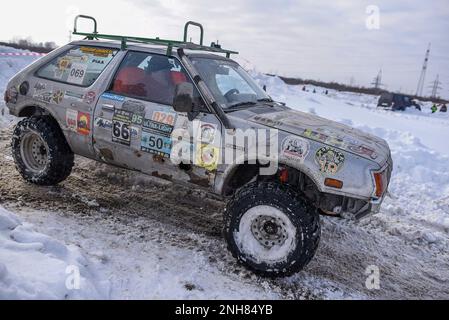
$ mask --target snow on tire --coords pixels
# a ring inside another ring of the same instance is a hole
[[[26,181],[39,185],[49,186],[58,184],[64,180],[70,175],[74,162],[74,155],[69,146],[61,130],[55,121],[49,116],[34,117],[27,118],[19,122],[15,128],[12,139],[12,154],[18,171]]]
[[[318,212],[315,207],[298,194],[293,188],[273,182],[264,182],[260,183],[254,182],[240,189],[228,203],[225,211],[224,222],[224,235],[230,251],[237,260],[256,273],[263,276],[274,277],[291,275],[303,269],[313,257],[318,246],[321,232]]]

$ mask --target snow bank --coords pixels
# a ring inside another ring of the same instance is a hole
[[[80,299],[84,298],[97,299],[108,297],[107,283],[98,279],[91,262],[84,257],[76,247],[69,247],[45,235],[33,231],[32,225],[24,223],[15,215],[0,206],[0,299]],[[79,270],[79,289],[76,289],[76,275]]]
[[[5,106],[3,99],[3,94],[6,89],[7,84],[12,77],[20,71],[36,60],[39,57],[27,56],[14,56],[10,57],[6,56],[0,56],[0,128],[3,127],[8,126],[14,121],[13,117],[9,116],[9,112]],[[0,46],[0,53],[11,53],[30,52],[23,50],[15,49],[10,47]]]

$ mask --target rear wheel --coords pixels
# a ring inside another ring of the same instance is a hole
[[[66,179],[70,174],[74,163],[74,155],[67,143],[65,138],[61,130],[55,121],[50,116],[42,116],[28,118],[19,122],[15,128],[12,140],[12,152],[16,167],[19,172],[26,181],[39,185],[54,185],[59,183]]]
[[[273,182],[265,182],[261,183],[252,183],[239,190],[228,204],[225,213],[225,225],[224,234],[231,252],[239,261],[254,272],[263,276],[273,277],[290,275],[303,269],[313,257],[317,249],[320,237],[320,225],[318,211],[295,191],[290,187]]]

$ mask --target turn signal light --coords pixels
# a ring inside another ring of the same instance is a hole
[[[383,182],[382,173],[378,172],[376,172],[375,174],[374,172],[375,187],[376,185],[375,196],[380,199],[383,193]]]
[[[329,187],[340,189],[344,188],[343,187],[343,182],[339,180],[328,178],[326,178],[324,184]]]
[[[288,175],[288,170],[284,168],[284,169],[281,170],[279,174],[279,179],[281,183],[287,183],[289,178]]]

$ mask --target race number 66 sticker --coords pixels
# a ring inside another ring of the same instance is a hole
[[[82,84],[85,76],[86,76],[87,64],[83,63],[72,63],[72,65],[69,71],[69,75],[67,81],[67,82],[75,84]]]
[[[113,120],[113,128],[112,132],[113,136],[113,142],[119,143],[125,145],[130,146],[131,138],[130,128],[128,123],[120,122],[122,121]]]

